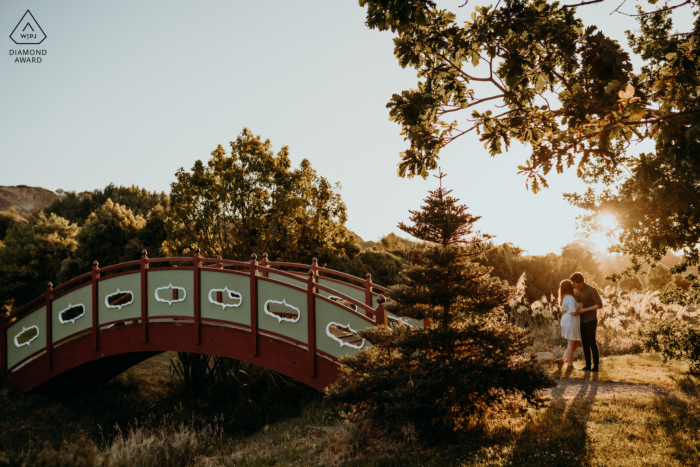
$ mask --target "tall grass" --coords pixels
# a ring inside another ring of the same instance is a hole
[[[223,451],[229,439],[225,434],[222,426],[223,418],[215,418],[211,423],[201,424],[194,418],[188,422],[179,422],[169,415],[165,415],[159,418],[153,416],[139,422],[134,422],[125,432],[118,428],[118,433],[104,451],[102,457],[118,462],[123,462],[135,467],[181,467],[210,463]]]
[[[680,320],[695,324],[700,320],[700,311],[696,304],[685,306],[661,303],[660,291],[636,292],[622,290],[617,287],[608,286],[600,292],[604,307],[597,312],[598,321],[597,340],[601,356],[632,354],[641,353],[644,349],[642,341],[638,339],[638,330],[647,322],[659,320]],[[563,314],[554,295],[548,298],[544,296],[539,300],[529,303],[523,292],[525,286],[523,276],[517,286],[518,293],[506,309],[507,318],[512,324],[530,330],[535,343],[527,350],[531,352],[549,351],[558,356],[562,356],[567,342],[561,338],[560,321]]]

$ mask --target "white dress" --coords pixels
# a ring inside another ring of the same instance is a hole
[[[566,295],[562,302],[562,312],[564,313],[561,320],[561,329],[562,337],[569,340],[581,341],[580,328],[580,315],[571,316],[571,313],[575,312],[578,308],[578,303],[574,297],[570,295]]]

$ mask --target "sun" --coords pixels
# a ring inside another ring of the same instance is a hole
[[[611,214],[607,213],[598,216],[597,220],[597,224],[601,227],[606,230],[611,230],[617,227],[618,221],[616,217]]]

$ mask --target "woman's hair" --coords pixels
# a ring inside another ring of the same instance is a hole
[[[574,295],[574,291],[573,286],[571,280],[565,279],[560,282],[559,293],[559,306],[562,306],[562,302],[565,295]]]

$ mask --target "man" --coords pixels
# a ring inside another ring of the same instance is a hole
[[[596,341],[597,319],[597,310],[602,308],[603,304],[597,289],[585,283],[583,275],[578,271],[569,277],[574,289],[580,291],[577,300],[582,303],[582,308],[580,311],[580,327],[583,351],[586,365],[581,371],[588,371],[597,372],[599,364],[599,353]]]

